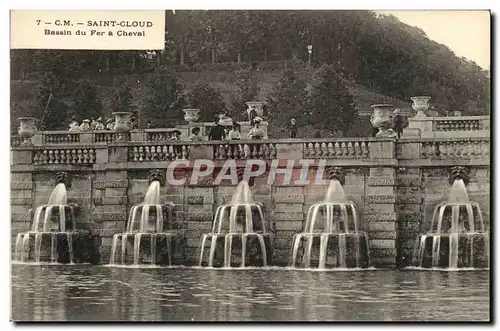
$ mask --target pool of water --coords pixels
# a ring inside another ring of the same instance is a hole
[[[469,271],[455,272],[410,270],[326,271],[291,270],[283,268],[237,270],[222,270],[191,268],[167,268],[127,269],[102,266],[23,265],[12,264],[12,319],[18,321],[193,321],[399,321],[407,320],[430,321],[486,321],[490,319],[489,310],[489,271]]]

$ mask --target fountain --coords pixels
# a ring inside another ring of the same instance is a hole
[[[61,182],[56,185],[51,194],[48,203],[40,206],[36,209],[31,230],[17,235],[15,247],[15,260],[21,262],[29,262],[74,263],[75,259],[74,254],[74,247],[79,245],[75,243],[75,238],[80,233],[76,231],[75,212],[77,204],[68,204],[66,185]]]
[[[172,232],[165,232],[172,218],[172,205],[168,203],[160,204],[160,180],[152,180],[142,203],[131,207],[125,233],[114,234],[112,242],[112,247],[110,261],[110,265],[125,265],[129,264],[138,265],[142,264],[157,265],[171,265],[172,261],[172,239],[176,234]]]
[[[359,230],[358,216],[354,203],[346,200],[342,185],[338,179],[332,179],[329,184],[324,201],[315,204],[309,207],[304,232],[294,235],[291,267],[316,268],[322,269],[329,268],[365,268],[369,266],[368,235],[364,232]]]
[[[215,215],[211,233],[204,234],[201,239],[199,262],[199,266],[218,267],[237,267],[258,266],[267,267],[272,262],[272,236],[268,231],[270,227],[265,221],[262,209],[262,205],[254,201],[247,181],[241,181],[236,190],[230,203],[219,206]]]
[[[448,201],[438,204],[434,211],[429,232],[420,236],[416,241],[413,263],[420,267],[431,268],[489,268],[489,235],[485,230],[484,223],[479,205],[469,200],[464,180],[456,177],[453,181],[450,191]]]

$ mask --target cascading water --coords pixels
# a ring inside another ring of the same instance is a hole
[[[219,206],[215,215],[211,233],[204,234],[201,239],[199,261],[199,266],[218,267],[234,267],[261,266],[265,267],[271,264],[272,254],[272,236],[268,231],[270,226],[265,221],[261,205],[255,202],[247,182],[243,180],[237,187],[232,199],[230,203]]]
[[[307,214],[306,224],[303,232],[295,235],[292,247],[292,256],[291,267],[316,268],[320,269],[329,268],[365,268],[369,266],[368,235],[364,232],[359,230],[358,216],[355,206],[352,202],[346,201],[344,191],[340,182],[334,179],[330,181],[324,201],[311,206]]]
[[[68,205],[67,198],[67,191],[64,183],[60,183],[55,186],[46,205],[42,205],[36,208],[31,231],[17,234],[15,247],[14,260],[21,262],[29,262],[74,263],[73,244],[76,233],[75,211],[76,205]]]
[[[432,219],[430,231],[417,239],[414,257],[414,265],[426,268],[485,268],[489,267],[489,235],[485,230],[484,223],[479,205],[469,200],[464,181],[456,178],[451,187],[448,201],[441,203],[435,208]]]
[[[143,264],[158,265],[170,265],[172,262],[172,239],[176,234],[172,232],[166,232],[172,218],[172,210],[171,205],[165,204],[160,204],[160,181],[154,180],[150,184],[144,199],[143,203],[131,207],[125,233],[116,233],[113,237],[110,261],[110,265],[124,265],[128,264],[139,265]]]

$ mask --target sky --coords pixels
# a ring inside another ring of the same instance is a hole
[[[424,31],[430,39],[447,46],[459,57],[464,57],[475,62],[484,69],[490,69],[490,13],[487,11],[377,11],[378,13],[394,15],[401,21],[409,25],[418,27]]]

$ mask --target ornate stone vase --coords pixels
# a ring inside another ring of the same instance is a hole
[[[184,118],[187,122],[191,124],[195,122],[199,119],[199,115],[200,109],[197,109],[194,108],[190,109],[183,109],[184,113],[185,113]]]
[[[127,140],[127,134],[131,129],[130,120],[131,122],[131,117],[132,113],[130,112],[114,112],[111,114],[115,116],[114,130],[117,132],[117,141],[123,141]]]
[[[17,119],[20,121],[20,125],[18,130],[18,134],[22,139],[21,145],[31,145],[31,138],[35,133],[35,123],[36,119],[31,117],[21,117]]]
[[[375,127],[379,129],[379,132],[375,135],[378,137],[391,137],[395,136],[394,131],[392,131],[393,121],[393,114],[394,106],[390,104],[375,104],[370,107],[375,111],[371,117],[371,124]]]
[[[417,117],[425,117],[427,116],[425,112],[428,111],[429,107],[429,102],[431,98],[432,97],[426,96],[417,96],[415,97],[411,97],[412,103],[412,108],[418,113],[414,116]]]
[[[250,101],[245,103],[248,107],[247,112],[247,114],[250,114],[251,109],[255,109],[257,116],[262,117],[263,115],[263,102],[259,101]]]

